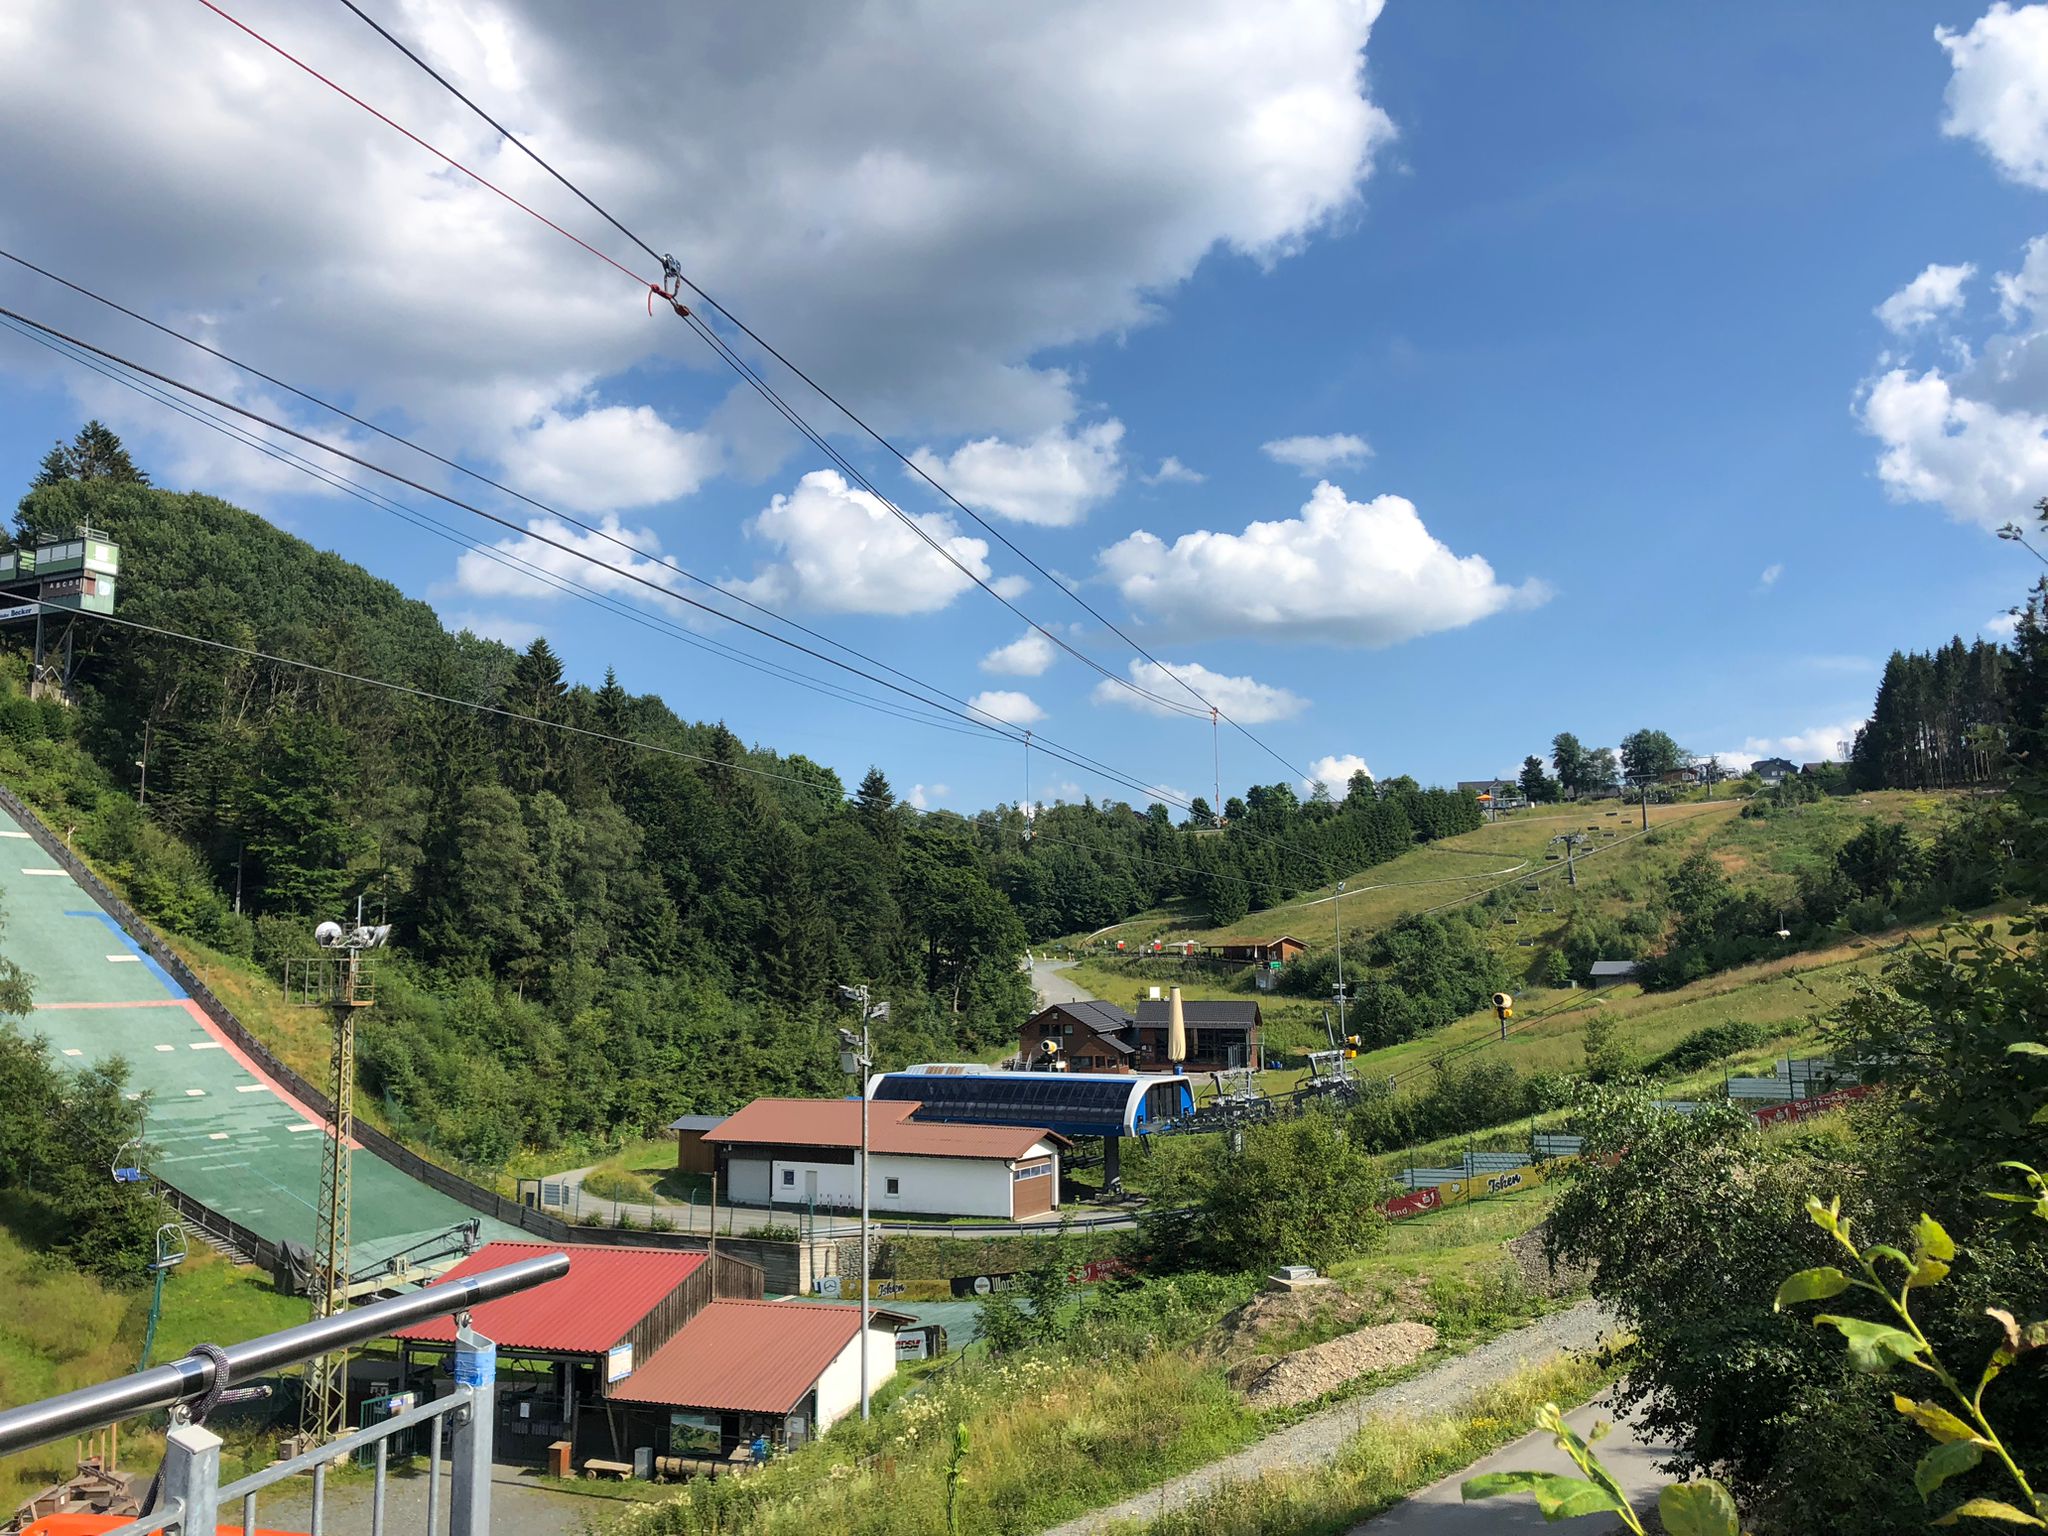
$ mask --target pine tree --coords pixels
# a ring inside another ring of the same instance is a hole
[[[38,473],[33,483],[33,488],[43,488],[59,484],[74,477],[70,455],[64,444],[60,441],[55,443],[42,459]]]
[[[86,422],[77,435],[68,454],[69,477],[84,480],[105,480],[146,486],[150,483],[147,475],[136,467],[118,436],[97,419]],[[51,462],[46,456],[45,470]]]

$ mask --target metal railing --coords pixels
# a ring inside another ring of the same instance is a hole
[[[96,1430],[142,1413],[169,1408],[173,1420],[151,1510],[107,1536],[142,1536],[161,1531],[213,1536],[221,1509],[239,1504],[244,1533],[255,1532],[258,1495],[265,1489],[307,1473],[312,1477],[311,1536],[323,1533],[327,1470],[342,1458],[367,1449],[374,1457],[370,1536],[384,1536],[388,1453],[392,1437],[424,1424],[430,1428],[426,1536],[487,1536],[497,1347],[469,1327],[467,1312],[483,1302],[532,1288],[567,1274],[571,1260],[560,1253],[531,1258],[248,1341],[0,1413],[0,1455]],[[448,1394],[222,1486],[220,1480],[221,1439],[202,1423],[203,1410],[231,1380],[299,1364],[421,1321],[453,1314],[460,1316],[453,1361],[454,1387]],[[445,1528],[439,1507],[444,1437],[451,1480]]]

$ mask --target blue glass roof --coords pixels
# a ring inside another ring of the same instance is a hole
[[[922,1106],[911,1118],[930,1122],[1035,1127],[1072,1137],[1140,1133],[1164,1121],[1192,1111],[1192,1085],[1183,1077],[1000,1071],[984,1067],[934,1064],[876,1076],[869,1090],[875,1101],[916,1101]]]

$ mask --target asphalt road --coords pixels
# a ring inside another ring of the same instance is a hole
[[[1459,1490],[1464,1479],[1489,1472],[1531,1470],[1580,1475],[1548,1435],[1534,1432],[1402,1502],[1385,1513],[1353,1529],[1351,1536],[1474,1536],[1560,1530],[1598,1536],[1626,1528],[1612,1515],[1584,1516],[1552,1523],[1544,1520],[1533,1499],[1521,1495],[1464,1503]],[[1601,1461],[1628,1494],[1639,1515],[1654,1509],[1657,1493],[1670,1479],[1657,1472],[1655,1463],[1675,1453],[1670,1446],[1646,1444],[1625,1419],[1598,1446]],[[1598,1401],[1566,1416],[1568,1424],[1584,1436],[1598,1420],[1612,1418],[1611,1410]]]
[[[1064,1003],[1091,1001],[1096,996],[1059,974],[1072,966],[1072,961],[1038,959],[1034,957],[1029,967],[1039,1006],[1044,1007]]]

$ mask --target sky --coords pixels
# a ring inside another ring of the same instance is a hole
[[[0,303],[475,503],[508,527],[404,490],[405,518],[350,497],[0,329],[0,485],[25,487],[45,449],[91,414],[113,425],[160,486],[217,493],[433,602],[447,623],[519,645],[544,634],[578,681],[604,676],[856,780],[872,764],[920,806],[1238,793],[1246,783],[1408,773],[1428,783],[1506,773],[1564,729],[1595,746],[1647,725],[1726,758],[1840,756],[1892,651],[1991,635],[2035,574],[2028,551],[1992,535],[2048,491],[2048,5],[1489,6],[1457,0],[814,5],[562,8],[531,0],[361,0],[367,11],[903,452],[908,468],[719,318],[711,321],[886,503],[775,416],[646,285],[657,265],[339,4],[219,0],[219,8],[528,206],[525,212],[334,92],[199,0],[15,0],[0,25],[0,244],[529,496],[495,492],[2,261]],[[859,679],[655,591],[665,586],[860,667]],[[909,679],[1007,736],[909,704],[869,679]]]

